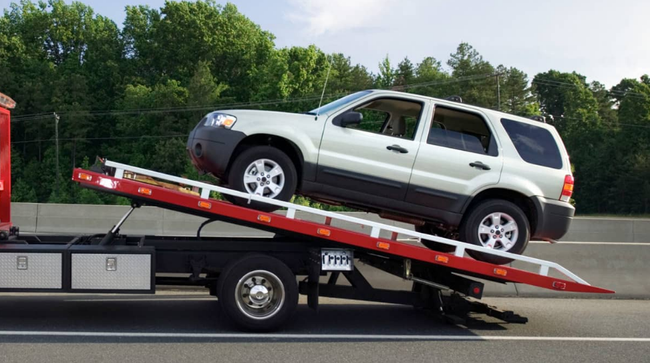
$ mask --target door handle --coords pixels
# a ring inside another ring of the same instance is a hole
[[[393,151],[397,151],[400,153],[408,153],[408,151],[407,149],[402,147],[398,145],[392,145],[385,147],[389,150]]]
[[[491,168],[487,165],[479,161],[477,161],[475,162],[469,163],[470,168],[471,167],[474,167],[479,168],[483,170],[491,170]]]

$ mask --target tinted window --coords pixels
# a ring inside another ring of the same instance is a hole
[[[543,128],[507,119],[502,119],[501,121],[509,136],[513,142],[517,151],[523,160],[529,163],[542,166],[558,169],[562,169],[562,158],[555,140],[550,132]]]
[[[490,131],[482,117],[476,114],[439,106],[436,107],[430,131],[428,136],[427,143],[464,151],[495,156],[497,155],[497,149],[495,141]]]

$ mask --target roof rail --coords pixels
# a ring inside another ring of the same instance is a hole
[[[533,115],[535,116],[530,116],[530,119],[541,122],[546,123],[546,118],[543,116],[537,115]]]

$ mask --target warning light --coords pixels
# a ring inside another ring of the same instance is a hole
[[[80,180],[91,181],[93,176],[85,173],[80,173],[79,172],[78,177]]]
[[[500,268],[495,268],[494,270],[494,274],[501,276],[506,276],[507,274],[507,270]]]
[[[553,287],[554,288],[560,290],[565,290],[566,288],[566,283],[558,281],[554,281],[552,285]]]
[[[264,215],[260,214],[257,219],[262,222],[269,223],[271,222],[271,217],[267,215]]]
[[[377,242],[377,248],[387,250],[391,249],[390,248],[390,244],[386,242]]]
[[[152,190],[149,188],[140,187],[138,190],[138,193],[141,194],[146,195],[150,195],[152,194]]]
[[[16,105],[16,102],[12,99],[4,94],[0,93],[0,106],[5,108],[8,109],[14,109]]]
[[[328,229],[319,228],[317,231],[317,234],[324,236],[330,237],[329,236],[331,235],[331,231]]]
[[[199,201],[198,203],[198,207],[210,210],[212,206],[212,203],[204,201]]]
[[[449,257],[441,255],[436,255],[435,257],[435,261],[443,263],[448,263],[449,261]]]

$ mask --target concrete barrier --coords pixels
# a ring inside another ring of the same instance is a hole
[[[616,290],[618,298],[650,298],[650,219],[618,218],[596,218],[576,217],[568,233],[559,244],[532,241],[525,255],[555,261],[595,285]],[[24,232],[49,233],[105,233],[127,212],[128,206],[67,205],[51,204],[33,204],[13,203],[12,207],[13,221]],[[143,207],[133,213],[121,230],[126,234],[175,235],[193,236],[200,225],[205,219],[153,207]],[[490,283],[486,285],[486,294],[493,296],[563,296],[569,294],[514,284],[502,285]],[[203,229],[203,236],[271,236],[270,233],[221,222],[213,222]],[[410,283],[386,275],[366,266],[361,266],[374,284],[381,287],[410,289]],[[355,212],[349,215],[411,229],[410,225],[382,219],[374,214]],[[362,233],[369,233],[369,228],[336,221],[333,226],[349,228]],[[316,217],[299,212],[296,218],[319,221]],[[525,265],[515,264],[515,267],[526,269]],[[574,297],[583,295],[570,294]]]

